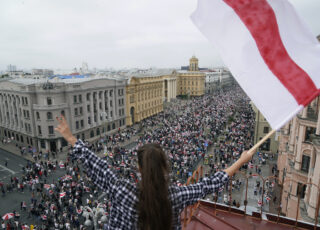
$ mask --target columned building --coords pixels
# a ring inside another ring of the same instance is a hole
[[[163,76],[163,85],[164,83],[163,90],[164,88],[163,97],[164,101],[170,102],[171,100],[176,98],[177,94],[177,72],[175,71],[173,71],[172,74],[167,75]]]
[[[289,217],[296,218],[296,211],[299,207],[299,218],[309,221],[314,220],[316,211],[317,202],[320,197],[320,113],[320,97],[317,97],[295,117],[284,126],[281,130],[279,145],[278,163],[279,175],[279,181],[283,188],[283,192],[281,195],[281,211]],[[300,203],[298,207],[298,201],[300,198]],[[320,42],[320,35],[317,37]]]
[[[24,146],[32,146],[38,150],[47,151],[56,151],[67,144],[64,140],[54,129],[57,125],[56,117],[61,114],[65,115],[72,132],[76,137],[90,141],[97,139],[106,133],[110,133],[126,126],[125,119],[125,80],[119,80],[103,77],[97,78],[73,76],[59,76],[50,80],[18,78],[1,82],[0,89],[0,138],[13,138],[17,144]]]
[[[177,95],[186,96],[200,96],[204,95],[205,91],[205,82],[206,74],[203,72],[199,72],[198,59],[194,56],[190,59],[189,64],[189,69],[187,70],[182,70],[178,71],[177,94]]]
[[[298,202],[298,198],[300,198],[300,213],[299,218],[309,220],[315,218],[315,210],[319,194],[318,186],[320,186],[320,102],[319,96],[308,106],[296,116],[281,129],[278,158],[279,180],[283,187],[283,191],[281,200],[282,208],[282,212],[289,217],[295,218]]]
[[[126,124],[129,126],[139,122],[162,111],[163,111],[163,100],[170,100],[175,97],[176,91],[176,78],[173,70],[151,69],[149,70],[140,70],[134,73],[130,73],[127,81],[126,92],[127,103],[126,110],[127,115],[126,120]]]

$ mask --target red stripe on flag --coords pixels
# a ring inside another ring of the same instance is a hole
[[[295,98],[298,104],[305,106],[310,103],[313,98],[317,96],[320,92],[317,88],[312,80],[305,71],[294,62],[289,55],[282,41],[279,31],[277,20],[274,12],[272,8],[266,0],[225,0],[223,1],[232,8],[240,18],[250,32],[257,45],[257,46],[262,57],[269,68],[272,72]]]

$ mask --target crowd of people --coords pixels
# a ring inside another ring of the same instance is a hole
[[[106,153],[104,157],[111,168],[124,178],[136,183],[139,179],[139,174],[137,168],[137,149],[144,144],[154,142],[160,144],[167,154],[171,165],[171,174],[173,183],[183,184],[192,173],[199,163],[210,150],[214,153],[213,159],[210,163],[212,173],[225,168],[239,157],[242,151],[251,147],[254,124],[254,114],[249,104],[249,100],[239,87],[231,90],[219,92],[213,95],[207,95],[189,100],[176,100],[162,112],[141,122],[136,128],[130,127],[110,135],[103,136],[97,141],[87,145],[95,152]],[[65,162],[51,161],[47,157],[37,157],[36,163],[28,163],[24,169],[24,175],[20,178],[12,178],[11,182],[1,186],[4,196],[7,191],[17,192],[30,191],[30,201],[21,201],[21,214],[29,216],[28,223],[35,223],[37,227],[33,225],[32,229],[86,229],[84,224],[87,219],[95,220],[87,214],[86,219],[83,214],[86,206],[92,209],[102,207],[103,215],[107,216],[109,203],[107,198],[100,203],[96,201],[100,191],[86,178],[85,174],[75,161],[68,158]],[[66,174],[58,180],[49,183],[48,177],[57,171],[62,170]],[[21,229],[24,224],[19,218],[12,218],[12,225],[10,229]],[[131,142],[135,143],[132,148],[126,148],[124,144]],[[239,189],[242,181],[237,180],[234,186]],[[97,223],[102,226],[103,222]],[[31,148],[26,150],[32,152]]]

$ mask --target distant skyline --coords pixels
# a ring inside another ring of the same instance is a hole
[[[199,67],[206,67],[223,66],[223,64],[216,50],[197,29],[190,20],[190,15],[196,8],[197,0],[120,0],[114,1],[106,0],[3,0],[0,3],[0,71],[6,70],[9,64],[15,65],[19,69],[45,68],[54,69],[70,69],[82,67],[82,62],[88,63],[90,69],[95,67],[99,69],[108,68],[147,68],[151,67],[164,68],[176,68],[187,65],[190,57],[195,54],[199,59]],[[301,17],[311,29],[315,36],[320,35],[320,0],[289,0],[294,6]]]

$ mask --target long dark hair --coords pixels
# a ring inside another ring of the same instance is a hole
[[[169,184],[169,169],[166,155],[159,145],[151,143],[153,144],[147,144],[139,148],[137,152],[138,158],[138,162],[141,172],[142,179],[139,185],[139,200],[138,204],[139,226],[140,230],[163,230],[172,229],[172,210],[171,203],[169,200],[168,188]]]

